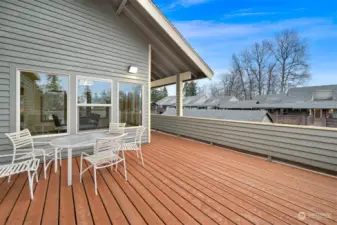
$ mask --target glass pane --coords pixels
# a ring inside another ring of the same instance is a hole
[[[111,83],[109,82],[100,81],[96,81],[88,79],[79,79],[77,84],[78,92],[78,103],[81,104],[111,104]]]
[[[28,128],[32,135],[39,135],[63,133],[67,133],[67,106],[69,85],[68,82],[68,76],[60,75],[52,75],[43,73],[27,72],[22,71],[20,75],[20,129]]]
[[[109,107],[92,107],[86,106],[88,107],[79,107],[78,111],[79,115],[78,117],[79,119],[79,125],[78,130],[80,131],[93,130],[103,129],[107,129],[109,128],[110,116],[110,112],[111,108]]]
[[[127,126],[135,126],[142,125],[142,85],[138,84],[124,83],[120,83],[119,88],[119,121],[123,123],[126,123]]]

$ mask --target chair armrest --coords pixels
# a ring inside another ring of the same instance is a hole
[[[28,156],[31,155],[31,158],[34,159],[35,159],[35,157],[33,153],[29,152],[27,153],[16,153],[15,156],[16,159],[14,160],[24,160],[21,158],[22,159],[17,159],[19,155],[20,156],[27,156],[27,158],[29,158]],[[0,158],[8,157],[12,157],[15,155],[13,154],[7,154],[5,155],[0,155]]]

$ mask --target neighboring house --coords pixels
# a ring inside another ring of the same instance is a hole
[[[267,123],[271,123],[274,121],[273,120],[266,110],[231,110],[201,109],[184,109],[184,116],[189,117],[211,118],[216,119],[232,120],[239,121],[260,122]],[[176,110],[173,108],[169,108],[162,114],[165,115],[176,115]]]
[[[266,109],[273,117],[275,122],[296,124],[301,125],[330,126],[335,126],[337,118],[337,85],[328,85],[324,86],[316,86],[293,88],[288,91],[287,94],[278,94],[262,96],[257,96],[255,99],[257,103],[256,109]]]
[[[245,100],[243,101],[224,101],[220,102],[219,107],[221,109],[236,109],[251,110],[256,109],[256,106],[258,101],[254,100]]]
[[[210,109],[214,109],[218,108],[221,103],[233,102],[237,102],[238,100],[236,97],[232,96],[219,96],[215,97],[197,96],[189,96],[187,97],[183,97],[183,107],[186,108],[197,108]],[[156,102],[157,105],[162,107],[166,109],[167,107],[171,107],[175,108],[176,106],[176,96],[169,96],[165,98]]]
[[[43,1],[29,1],[9,0],[0,2],[1,15],[0,78],[0,151],[10,152],[12,148],[4,133],[13,132],[28,128],[34,136],[53,138],[59,136],[107,129],[110,121],[124,122],[129,126],[143,125],[147,129],[143,137],[143,142],[150,142],[150,89],[153,83],[167,84],[167,78],[177,77],[179,82],[183,79],[194,80],[204,78],[212,78],[213,72],[155,5],[149,0],[136,0],[132,1],[112,0],[79,1],[75,0]],[[182,94],[179,88],[176,92]]]

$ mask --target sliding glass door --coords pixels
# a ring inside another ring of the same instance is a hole
[[[142,102],[143,92],[143,87],[141,84],[127,83],[119,83],[119,122],[124,123],[126,123],[126,126],[135,126],[142,125],[143,111],[142,106],[143,100]]]

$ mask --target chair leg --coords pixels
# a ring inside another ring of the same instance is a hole
[[[62,167],[62,149],[60,149],[59,154],[60,167]]]
[[[46,167],[46,158],[45,153],[43,156],[44,160],[43,164],[44,162],[44,169],[43,167],[44,171],[44,178],[47,179],[46,172],[47,168]]]
[[[83,157],[81,154],[80,165],[80,183],[82,183],[82,177],[83,163],[83,158],[81,157]]]
[[[138,151],[137,150],[136,153],[138,159],[139,157]]]
[[[38,183],[38,174],[36,170],[35,175],[36,183]]]
[[[115,167],[115,171],[117,172],[118,168],[118,162]]]
[[[126,162],[125,155],[124,151],[122,152],[123,156],[123,160],[124,168],[124,173],[125,179],[127,182],[127,175]]]
[[[35,199],[34,198],[33,193],[33,181],[30,171],[29,170],[27,171],[28,175],[28,181],[30,192],[31,200]]]
[[[144,167],[144,162],[143,158],[142,151],[143,150],[139,149],[141,159],[143,167]],[[138,152],[138,151],[137,150],[137,152]]]
[[[55,156],[54,163],[55,164],[54,167],[55,165],[54,172],[57,173],[58,167],[58,159],[57,158],[58,154],[58,150],[56,147],[54,151],[55,151],[55,155],[54,158]]]
[[[8,178],[8,182],[9,184],[11,180],[11,176],[9,176]]]
[[[94,166],[94,177],[95,191],[96,196],[98,194],[97,191],[97,174],[96,169],[97,171],[96,166]]]

